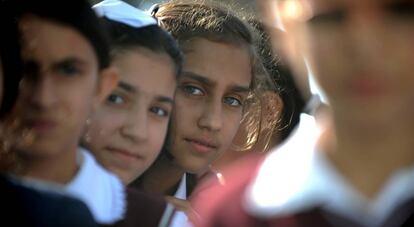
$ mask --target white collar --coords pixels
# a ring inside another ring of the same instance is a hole
[[[187,216],[185,212],[181,211],[176,211],[173,215],[169,227],[190,227],[191,225]],[[186,186],[187,188],[186,179],[186,175],[185,173],[181,179],[179,186],[174,196],[175,198],[186,200],[187,198],[187,193]]]
[[[78,152],[84,158],[77,174],[71,182],[66,185],[65,190],[71,195],[81,200],[87,205],[94,217],[97,223],[102,224],[111,224],[122,219],[124,216],[126,208],[126,198],[124,186],[119,178],[112,173],[104,169],[101,165],[97,163],[93,156],[85,148],[80,148]]]
[[[187,199],[187,194],[186,185],[187,187],[186,180],[186,174],[184,174],[180,181],[180,183],[175,194],[174,193],[174,197],[185,200]]]
[[[252,183],[247,189],[245,200],[246,209],[253,214],[266,217],[278,214],[287,214],[296,209],[304,205],[302,199],[294,197],[301,191],[308,182],[309,178],[309,171],[312,167],[313,151],[304,148],[314,147],[319,133],[314,118],[303,113],[300,118],[300,122],[298,127],[281,147],[271,152],[266,158],[260,168],[257,176]],[[313,204],[312,200],[306,202]],[[286,203],[290,205],[288,209]]]
[[[409,189],[414,187],[414,167],[399,171],[392,176],[375,201],[370,202],[355,190],[338,174],[333,166],[326,160],[321,152],[317,152],[315,148],[320,131],[313,120],[302,115],[299,127],[286,143],[268,155],[260,168],[257,176],[247,190],[243,201],[247,211],[253,215],[266,218],[292,214],[317,206],[321,206],[326,210],[343,215],[357,222],[372,226],[376,226],[384,222],[396,207],[414,196],[414,191]]]

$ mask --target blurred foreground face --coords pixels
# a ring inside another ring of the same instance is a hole
[[[22,55],[24,66],[24,77],[22,83],[20,96],[18,100],[19,110],[17,114],[21,119],[23,124],[32,130],[35,138],[33,143],[27,146],[22,145],[19,150],[23,152],[25,156],[51,158],[76,148],[85,121],[94,104],[97,99],[98,66],[97,58],[90,43],[78,32],[70,27],[33,16],[26,16],[19,22],[22,35]]]
[[[300,52],[308,60],[310,67],[322,88],[324,89],[335,112],[340,115],[349,115],[363,120],[368,114],[372,120],[380,120],[387,116],[396,116],[413,113],[410,109],[414,100],[414,63],[414,1],[409,0],[281,0],[279,1],[266,1],[269,10],[264,13],[268,22],[275,19],[275,15],[279,14],[280,20],[287,32],[287,42],[294,46],[294,52]]]
[[[172,108],[176,82],[174,66],[169,56],[153,52],[145,48],[130,51],[125,51],[114,58],[113,65],[118,69],[120,76],[120,82],[118,86],[109,96],[103,105],[99,108],[91,119],[91,124],[87,133],[91,140],[85,142],[100,163],[120,177],[126,185],[144,172],[153,162],[160,152],[166,135],[169,118]]]

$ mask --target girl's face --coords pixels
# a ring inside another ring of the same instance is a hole
[[[120,80],[118,87],[112,92],[103,105],[99,108],[91,119],[90,125],[84,136],[84,141],[87,147],[91,150],[102,165],[119,176],[126,185],[144,172],[158,156],[164,141],[171,111],[176,84],[175,68],[172,61],[167,55],[156,53],[144,48],[138,48],[133,50],[127,50],[116,55],[113,65],[119,70]]]
[[[196,173],[207,169],[209,164],[231,145],[233,138],[238,130],[243,110],[243,104],[250,90],[249,88],[252,78],[250,56],[247,49],[223,43],[214,42],[201,38],[196,38],[186,43],[184,48],[185,58],[183,73],[179,79],[171,125],[171,134],[168,143],[170,152],[174,158],[175,163],[188,172]]]
[[[308,3],[303,9],[309,9],[306,20],[300,22],[286,19],[287,31],[291,33],[307,59],[310,67],[322,87],[325,91],[335,112],[345,115],[365,118],[368,114],[370,119],[382,119],[387,116],[397,116],[403,114],[413,114],[414,91],[412,87],[414,83],[414,2],[410,0],[364,0],[310,0],[306,1],[295,1]]]

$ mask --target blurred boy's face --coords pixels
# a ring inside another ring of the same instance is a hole
[[[91,45],[80,33],[70,27],[33,16],[22,17],[20,24],[20,28],[22,35],[22,55],[24,66],[24,76],[21,86],[21,92],[19,97],[17,114],[25,126],[31,130],[34,136],[34,142],[29,145],[23,145],[18,149],[23,155],[35,158],[55,158],[63,153],[75,150],[86,119],[92,108],[99,101],[100,85],[103,81],[98,79],[98,65],[97,58]]]
[[[315,76],[326,93],[334,110],[346,114],[354,113],[360,116],[366,116],[370,112],[376,112],[375,116],[384,116],[399,112],[407,112],[407,107],[412,105],[414,98],[414,91],[412,87],[414,83],[414,41],[414,1],[408,0],[280,0],[277,4],[282,22],[287,32],[289,41],[294,43],[296,50],[305,56]]]

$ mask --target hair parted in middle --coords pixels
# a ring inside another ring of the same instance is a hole
[[[262,129],[262,106],[262,102],[267,102],[265,92],[271,90],[275,90],[275,85],[264,68],[255,48],[255,42],[256,38],[251,27],[236,15],[230,8],[215,2],[203,0],[173,0],[166,3],[158,5],[152,8],[152,16],[157,19],[159,25],[170,33],[178,42],[181,48],[185,51],[185,46],[188,41],[197,38],[203,38],[213,42],[225,43],[246,49],[250,56],[252,81],[250,85],[251,91],[244,105],[244,112],[241,124],[246,127],[247,135],[246,141],[242,144],[234,144],[232,149],[239,150],[246,150],[252,148],[258,140],[259,136],[264,136],[270,139],[270,135],[262,135],[265,130],[267,134],[275,130]],[[269,123],[264,124],[273,129],[277,127],[278,118],[276,115],[272,120],[266,119]]]

